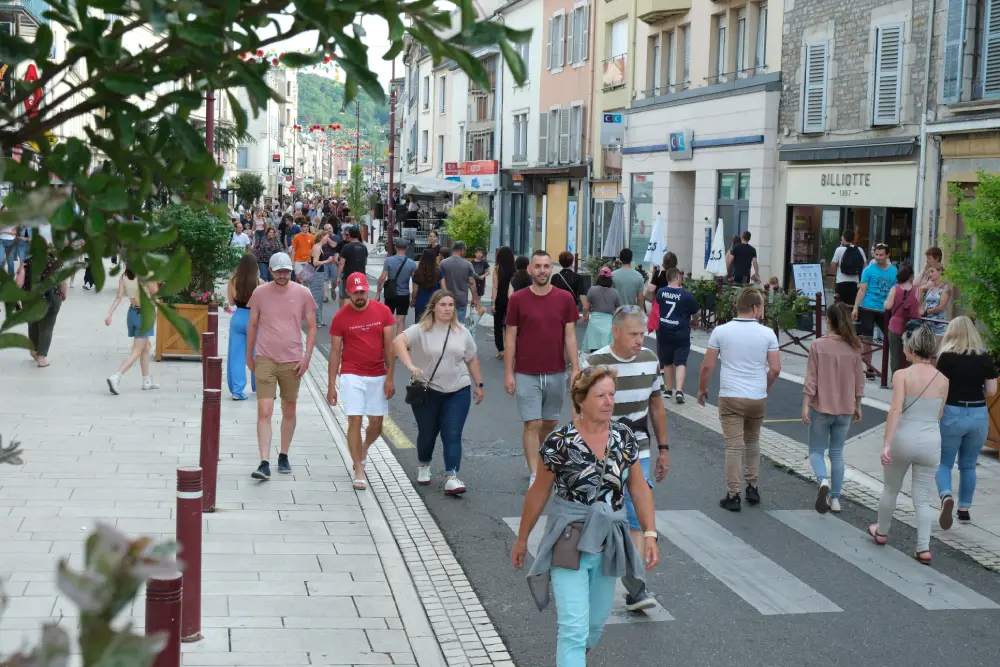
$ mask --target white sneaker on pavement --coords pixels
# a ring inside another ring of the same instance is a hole
[[[450,476],[446,479],[444,493],[450,496],[456,496],[465,493],[467,489],[463,482],[455,476]]]
[[[156,390],[160,388],[160,384],[153,382],[152,379],[147,380],[143,380],[142,390]]]
[[[431,483],[431,473],[430,466],[417,466],[417,483],[421,485],[427,485]]]
[[[839,498],[834,497],[829,500],[829,508],[830,512],[835,513],[841,513],[841,507],[839,502]]]
[[[119,385],[121,377],[116,373],[111,376],[107,378],[107,383],[109,387],[110,392],[115,395],[119,395]]]

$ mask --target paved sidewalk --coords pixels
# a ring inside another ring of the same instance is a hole
[[[255,401],[233,402],[224,388],[217,512],[204,518],[203,641],[183,646],[184,665],[414,665],[434,667],[482,664],[470,653],[440,650],[435,609],[425,608],[412,577],[392,531],[372,493],[353,491],[345,459],[346,445],[321,392],[305,381],[298,404],[298,426],[290,454],[294,475],[276,475],[265,484],[248,477],[256,465]],[[175,471],[177,466],[198,464],[202,367],[193,361],[152,363],[153,376],[163,387],[155,392],[141,391],[138,366],[126,374],[119,397],[109,394],[105,380],[127,354],[123,309],[109,329],[102,322],[114,292],[88,293],[76,286],[59,315],[48,368],[38,369],[23,350],[0,351],[0,376],[6,389],[0,408],[0,435],[22,441],[25,464],[0,467],[0,575],[11,604],[0,622],[0,655],[10,653],[24,642],[36,643],[41,621],[65,615],[63,623],[74,634],[76,610],[54,587],[56,563],[65,554],[78,566],[82,560],[83,539],[98,517],[126,532],[173,539],[175,528]],[[144,599],[140,596],[125,616],[141,629],[144,621]],[[220,350],[226,350],[229,318],[220,314]],[[380,444],[378,466],[392,454]],[[404,547],[407,552],[432,545],[412,542]],[[433,547],[450,553],[444,543]]]

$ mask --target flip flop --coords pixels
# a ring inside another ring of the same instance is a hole
[[[358,479],[353,480],[353,488],[357,490],[367,490],[367,484],[366,480]]]
[[[868,534],[872,537],[876,544],[883,546],[887,543],[888,540],[887,535],[879,534],[877,531],[877,524],[870,524],[868,528]]]
[[[37,364],[39,368],[44,368],[49,366],[51,362],[45,361],[38,361]]]
[[[922,564],[927,565],[931,565],[931,554],[930,550],[925,550],[923,551],[919,551],[914,554],[915,559]],[[926,557],[923,556],[926,554]]]

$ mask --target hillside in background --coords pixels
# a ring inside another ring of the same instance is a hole
[[[305,127],[315,123],[326,125],[330,123],[340,123],[350,128],[355,128],[357,121],[354,101],[345,110],[344,105],[344,93],[342,85],[331,79],[315,74],[299,73],[298,78],[298,106],[299,122]],[[384,137],[388,135],[389,115],[388,104],[378,105],[366,94],[362,92],[359,97],[361,109],[361,127],[366,130],[370,140],[375,139],[385,143]],[[380,131],[373,136],[375,130]],[[373,145],[379,141],[372,141]]]

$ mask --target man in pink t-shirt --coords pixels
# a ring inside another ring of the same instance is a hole
[[[282,414],[281,441],[278,462],[278,472],[288,474],[292,471],[288,458],[288,453],[296,424],[296,404],[301,378],[308,369],[316,338],[315,302],[309,289],[291,281],[293,263],[286,253],[276,253],[270,258],[269,267],[274,281],[257,287],[254,291],[248,304],[251,311],[247,334],[247,368],[256,373],[258,405],[257,432],[261,463],[250,477],[264,481],[270,478],[269,455],[272,436],[272,418],[275,400],[280,386]],[[303,321],[307,326],[307,338],[304,353],[301,339],[301,326]]]
[[[395,317],[386,305],[369,299],[369,285],[365,273],[358,272],[350,275],[345,283],[350,303],[338,311],[331,322],[330,329],[332,340],[329,366],[328,403],[336,406],[339,398],[348,421],[348,442],[354,469],[354,488],[362,490],[366,488],[365,465],[368,448],[381,435],[383,418],[388,412],[388,401],[395,393],[393,377],[394,359],[392,344],[395,333]],[[368,425],[362,442],[361,429],[363,416],[368,416]],[[340,395],[336,383],[338,373],[341,377]]]

